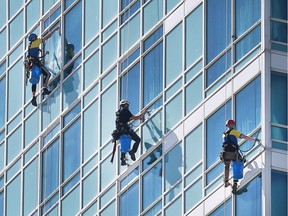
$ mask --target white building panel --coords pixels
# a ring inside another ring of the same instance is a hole
[[[282,55],[274,53],[271,53],[271,69],[273,70],[277,70],[275,71],[279,70],[283,72],[287,72],[288,68],[288,64],[287,55]]]
[[[204,113],[204,107],[203,105],[200,107],[191,115],[184,121],[184,135],[186,135],[198,125],[202,122],[203,117]]]
[[[184,6],[183,4],[180,6],[171,14],[170,15],[164,22],[164,31],[166,35],[171,29],[172,29],[183,19],[184,15]]]
[[[185,8],[185,16],[187,15],[194,9],[203,1],[201,0],[186,0],[184,4]]]

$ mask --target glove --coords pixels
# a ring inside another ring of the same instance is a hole
[[[256,140],[255,138],[255,142],[259,142],[260,144],[260,139],[257,138]]]

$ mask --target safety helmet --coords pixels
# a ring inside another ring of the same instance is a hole
[[[67,46],[67,48],[69,48],[73,50],[75,49],[74,45],[72,43],[68,43]]]
[[[128,100],[124,99],[123,98],[120,102],[120,106],[127,104],[130,105],[130,102]]]
[[[37,35],[34,33],[32,33],[30,34],[28,39],[30,40],[28,41],[32,41],[34,39],[32,38],[37,38]]]
[[[226,121],[226,126],[231,125],[235,125],[236,124],[234,120],[230,119]]]

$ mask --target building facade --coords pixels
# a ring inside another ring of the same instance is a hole
[[[23,215],[55,215],[146,216],[163,215],[167,216],[236,215],[287,216],[287,152],[288,148],[287,91],[287,0],[82,0],[0,0],[0,7],[0,215],[14,216]],[[226,119],[236,119],[237,129],[244,134],[260,138],[262,143],[240,142],[241,148],[247,157],[243,176],[236,195],[231,194],[231,188],[223,188],[223,165],[219,159]],[[135,162],[128,160],[129,166],[120,166],[118,145],[114,163],[110,163],[112,149],[111,134],[115,127],[115,113],[119,107],[119,101],[124,98],[129,100],[131,113],[137,114],[144,109],[149,110],[143,120],[131,123],[134,129],[142,139]],[[23,63],[28,44],[28,35],[33,32],[43,37],[57,26],[61,28],[42,46],[42,54],[48,50],[44,61],[52,76],[49,87],[53,93],[43,98],[38,85],[38,107],[31,106],[31,84],[26,85]]]

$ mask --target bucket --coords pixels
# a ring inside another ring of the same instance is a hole
[[[121,135],[120,138],[120,150],[122,153],[126,153],[130,151],[131,143],[131,137],[128,135]]]
[[[243,174],[244,162],[242,161],[234,161],[232,164],[233,176],[234,180],[242,179],[243,178]]]
[[[39,82],[40,77],[41,73],[41,69],[37,66],[33,65],[33,67],[31,69],[31,77],[29,81],[31,84],[38,84]]]

